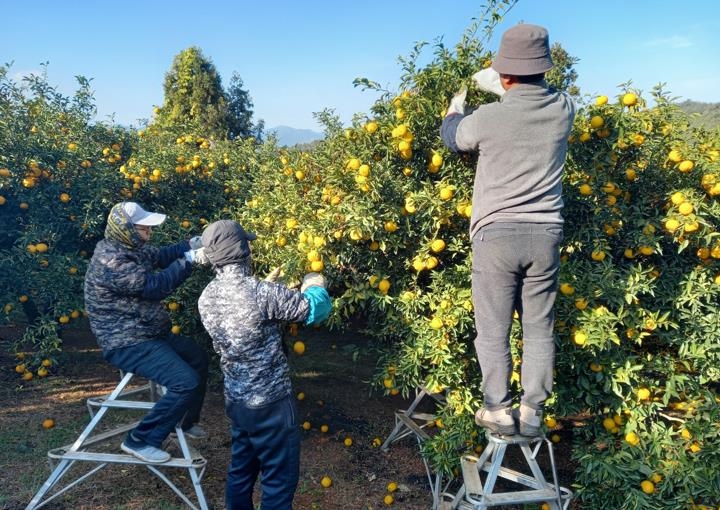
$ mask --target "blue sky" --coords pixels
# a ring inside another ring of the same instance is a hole
[[[13,62],[9,75],[15,77],[42,70],[40,64],[46,62],[49,82],[67,95],[76,89],[75,75],[91,78],[99,119],[138,126],[138,119],[150,118],[153,106],[163,103],[163,79],[177,53],[195,45],[213,62],[227,86],[233,72],[239,72],[254,102],[255,118],[263,118],[269,128],[280,125],[320,130],[312,114],[325,108],[334,109],[344,123],[349,123],[354,113],[368,112],[378,94],[353,87],[353,79],[364,76],[396,92],[401,72],[398,57],[408,55],[417,41],[435,42],[439,37],[448,46],[454,45],[482,8],[483,0],[409,0],[348,2],[286,0],[246,1],[127,0],[123,2],[64,0],[3,1],[3,29],[0,33],[0,64]],[[647,93],[661,81],[675,97],[706,102],[720,102],[720,4],[715,0],[635,0],[520,0],[507,16],[487,46],[495,51],[502,31],[520,21],[544,25],[549,29],[551,42],[560,42],[570,54],[580,59],[578,84],[584,94],[618,94],[618,85],[632,79],[634,85]]]

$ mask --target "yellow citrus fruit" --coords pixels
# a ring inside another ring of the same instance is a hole
[[[590,185],[586,183],[581,185],[580,185],[578,189],[580,194],[584,196],[588,196],[592,194],[592,189]]]
[[[346,437],[343,442],[343,444],[347,447],[348,447],[352,446],[353,442],[352,438],[348,437]]]
[[[548,416],[549,417],[545,417],[544,421],[547,427],[551,429],[556,427],[557,425],[557,421],[554,417]]]
[[[302,392],[298,392],[296,396],[297,400],[302,401],[305,399],[305,395],[304,392],[300,391]]]
[[[574,333],[573,337],[573,341],[576,345],[581,346],[585,344],[587,340],[587,336],[584,332],[580,331],[578,331]]]
[[[311,426],[311,425],[309,421],[305,421],[304,423],[303,421],[302,428],[305,430],[310,430]]]
[[[391,283],[386,279],[382,279],[378,284],[378,290],[382,293],[386,295],[391,285]]]
[[[40,367],[37,371],[37,375],[40,377],[45,377],[47,376],[49,372],[48,371],[45,367]]]
[[[614,420],[610,417],[607,417],[603,419],[603,426],[606,430],[611,431],[617,426]]]
[[[694,211],[694,207],[692,203],[688,202],[684,202],[678,206],[678,212],[684,216],[686,216],[690,214]]]
[[[26,295],[22,295],[17,299],[22,303],[27,302],[29,299],[30,298]]]
[[[623,95],[622,100],[622,104],[625,106],[631,107],[636,105],[638,101],[636,94],[632,93],[627,93]]]
[[[596,261],[602,261],[605,259],[606,255],[604,251],[598,250],[596,250],[591,253],[591,258]]]
[[[649,389],[645,388],[639,388],[637,391],[637,395],[640,400],[647,400],[649,399],[651,394]]]
[[[593,116],[590,120],[590,124],[592,128],[597,129],[603,126],[604,124],[604,120],[601,116],[597,115]]]
[[[443,326],[443,322],[441,318],[437,317],[433,317],[430,322],[430,327],[433,329],[441,329]]]
[[[51,418],[45,418],[47,419],[43,420],[42,425],[43,428],[48,429],[53,428],[55,424],[54,420]]]
[[[172,334],[180,334],[181,330],[181,327],[178,325],[173,325],[171,329]]]
[[[300,355],[304,354],[306,347],[303,341],[299,340],[293,344],[293,352],[298,355]]]
[[[595,362],[591,362],[589,366],[590,370],[597,373],[597,372],[601,372],[603,368],[602,365],[599,364]]]
[[[665,223],[665,229],[669,232],[674,232],[680,225],[679,221],[675,219],[671,218],[672,219],[668,219]]]
[[[48,367],[52,366],[52,361],[49,359],[43,359],[41,363],[42,366],[44,367]]]
[[[69,323],[70,319],[67,315],[61,315],[58,320],[59,323],[61,324],[65,324]]]
[[[332,484],[332,479],[328,476],[324,476],[321,480],[321,486],[325,488],[329,488]]]
[[[389,506],[393,504],[394,503],[394,499],[392,495],[388,494],[384,497],[383,501],[385,505]]]
[[[681,430],[681,434],[680,434],[682,438],[688,440],[692,439],[692,434],[688,429],[684,428]]]
[[[330,430],[329,429],[328,425],[322,424],[324,425],[321,425],[320,430],[322,433],[326,433]]]
[[[310,267],[313,272],[321,272],[325,269],[324,262],[321,260],[317,260],[319,261],[315,261],[311,262]]]
[[[562,283],[560,286],[560,292],[564,295],[569,295],[567,296],[574,294],[575,290],[574,288],[571,284],[567,283]]]
[[[675,205],[679,205],[683,203],[685,200],[685,195],[681,192],[677,192],[673,193],[670,198],[671,198],[671,202]]]
[[[26,365],[24,364],[17,364],[15,368],[16,373],[21,374],[23,374],[26,370]]]
[[[636,446],[640,443],[640,439],[639,438],[635,432],[628,432],[625,436],[625,441],[632,446]]]
[[[27,371],[22,374],[22,379],[26,381],[29,381],[33,379],[33,373],[29,371]]]
[[[439,193],[441,199],[446,201],[447,200],[451,199],[454,195],[454,191],[451,187],[447,186],[448,187],[442,187]]]
[[[641,483],[641,487],[642,491],[646,494],[653,494],[655,490],[655,487],[653,483],[649,480],[643,480]]]
[[[579,310],[583,310],[587,308],[588,304],[587,300],[583,298],[577,298],[575,301],[575,307]]]
[[[391,493],[396,491],[398,487],[398,485],[396,482],[392,481],[388,483],[387,487],[387,491]]]
[[[442,166],[443,160],[442,156],[438,153],[433,153],[432,157],[431,158],[431,164],[436,167],[438,167]]]
[[[384,387],[389,389],[393,387],[394,385],[394,381],[390,378],[385,378],[383,381],[383,385]]]
[[[398,228],[398,226],[396,222],[392,221],[386,221],[384,225],[384,230],[389,233],[391,233],[395,232]]]
[[[179,303],[172,301],[170,302],[169,302],[167,306],[169,310],[174,311],[178,310],[180,307]]]
[[[669,152],[668,157],[669,160],[675,163],[680,163],[678,162],[682,161],[682,156],[679,150],[674,149]]]
[[[353,170],[358,170],[360,167],[361,163],[359,159],[357,158],[353,158],[349,159],[346,165],[346,168]]]
[[[35,245],[35,248],[38,253],[44,253],[48,251],[48,246],[46,243],[40,242]]]
[[[434,253],[438,253],[444,250],[446,246],[446,244],[444,240],[440,239],[435,239],[431,244],[431,249]]]
[[[684,160],[679,163],[678,168],[679,171],[685,173],[689,172],[694,168],[694,164],[693,161],[688,160]]]
[[[596,106],[601,106],[607,104],[608,100],[608,96],[602,95],[601,95],[596,98],[595,103]]]
[[[366,123],[365,128],[366,131],[371,134],[377,131],[378,127],[378,126],[377,122],[373,121],[369,121],[371,122]]]
[[[61,193],[59,197],[59,200],[64,203],[66,203],[70,201],[71,199],[70,195],[66,193]]]

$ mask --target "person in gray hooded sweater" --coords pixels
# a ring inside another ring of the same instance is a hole
[[[257,279],[252,275],[250,242],[256,238],[255,234],[247,232],[235,221],[221,220],[208,225],[202,236],[204,251],[217,276],[203,290],[198,302],[200,316],[218,354],[224,378],[226,412],[231,422],[232,445],[226,485],[226,504],[228,510],[253,510],[253,490],[257,477],[261,476],[261,506],[263,510],[291,510],[299,475],[300,434],[292,391],[288,362],[283,347],[282,322],[301,322],[307,325],[316,325],[327,319],[331,310],[331,300],[326,290],[324,277],[316,273],[306,274],[299,292],[279,283]]]
[[[163,442],[179,423],[189,438],[206,437],[206,432],[197,424],[204,399],[208,368],[208,356],[205,350],[191,339],[180,335],[171,335],[170,317],[163,302],[191,273],[197,250],[191,249],[191,243],[200,250],[198,238],[162,247],[148,245],[152,227],[164,223],[166,215],[147,211],[135,202],[122,202],[113,207],[108,216],[104,239],[97,244],[87,270],[84,285],[85,305],[91,328],[106,360],[122,370],[145,377],[165,387],[165,393],[149,412],[127,436],[121,446],[122,450],[148,463],[164,463],[172,457],[161,448]]]
[[[480,88],[501,95],[500,101],[482,105],[466,116],[464,90],[453,97],[441,127],[441,136],[446,146],[456,152],[474,152],[478,154],[473,190],[470,236],[472,244],[472,291],[477,334],[475,346],[482,374],[484,407],[475,412],[476,424],[500,434],[540,435],[544,404],[552,389],[555,351],[553,328],[561,243],[563,238],[563,205],[561,180],[566,159],[567,145],[575,114],[575,105],[568,95],[549,89],[543,75],[553,67],[546,28],[520,23],[506,31],[491,67],[479,72],[473,77]],[[512,368],[509,339],[514,310],[519,314],[523,335],[521,378],[522,393],[518,411],[513,410],[509,387]]]

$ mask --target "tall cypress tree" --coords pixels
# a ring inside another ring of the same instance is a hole
[[[222,87],[221,79],[213,63],[203,55],[198,47],[190,47],[175,56],[170,72],[166,74],[164,84],[164,103],[155,120],[163,127],[179,127],[186,129],[199,130],[208,135],[222,140],[227,137],[229,127],[227,98]]]

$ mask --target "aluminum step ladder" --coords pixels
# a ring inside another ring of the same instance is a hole
[[[419,446],[431,436],[425,430],[432,422],[433,426],[436,418],[434,414],[415,411],[421,402],[428,399],[434,401],[435,405],[445,403],[445,398],[442,394],[430,392],[427,388],[421,386],[416,389],[416,397],[406,410],[395,410],[395,427],[380,447],[382,451],[387,452],[392,444],[408,436],[414,436]],[[442,492],[449,486],[452,480],[445,481],[442,473],[437,473],[432,470],[427,460],[423,457],[423,461],[433,499],[433,510],[438,510]]]
[[[487,431],[488,445],[480,456],[464,455],[461,459],[463,484],[455,495],[444,494],[440,508],[444,510],[484,510],[491,507],[537,503],[546,503],[551,510],[567,510],[573,495],[571,491],[559,485],[554,457],[552,442],[545,437],[501,436]],[[530,473],[526,473],[503,466],[507,449],[512,446],[518,447],[521,451]],[[547,481],[536,458],[544,445],[549,456],[552,483]],[[495,492],[495,485],[499,478],[513,482],[506,485],[519,489],[502,492]],[[486,473],[484,482],[481,475],[482,471]]]
[[[106,415],[110,409],[125,409],[148,410],[153,407],[160,389],[151,381],[146,385],[135,388],[126,388],[135,374],[127,372],[123,375],[119,384],[109,395],[102,397],[92,397],[86,401],[92,419],[73,444],[53,449],[48,452],[49,462],[56,467],[25,509],[32,510],[40,508],[111,464],[136,464],[143,465],[162,481],[189,507],[194,510],[209,510],[202,488],[201,481],[208,461],[187,443],[184,433],[178,424],[175,430],[175,438],[168,440],[177,442],[181,455],[161,464],[151,464],[144,462],[129,454],[109,453],[96,450],[109,440],[134,429],[138,422],[121,425],[108,431],[93,434],[94,430]],[[197,502],[193,502],[163,471],[169,468],[186,470],[190,477]],[[60,481],[77,462],[91,464],[90,469],[61,486]],[[127,399],[142,392],[150,392],[149,400]],[[119,450],[119,443],[117,439],[113,446]]]

